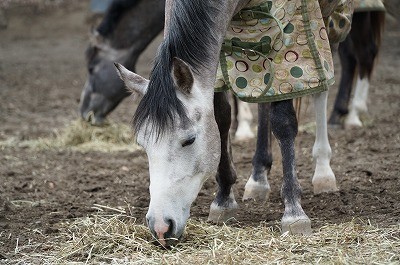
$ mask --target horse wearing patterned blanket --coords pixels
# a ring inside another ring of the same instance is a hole
[[[313,180],[314,190],[320,192],[336,190],[336,181],[330,165],[331,151],[327,135],[326,110],[327,88],[333,76],[333,67],[327,32],[318,0],[282,0],[266,1],[232,0],[226,1],[204,0],[167,0],[164,40],[160,46],[149,80],[143,78],[120,65],[116,65],[121,77],[130,89],[141,96],[133,121],[138,143],[145,149],[149,161],[150,183],[150,203],[146,218],[150,230],[159,243],[166,247],[174,245],[183,235],[186,223],[190,215],[190,208],[204,182],[210,175],[215,174],[219,188],[210,207],[209,220],[215,222],[225,221],[233,215],[238,206],[232,189],[236,179],[229,138],[230,118],[230,107],[226,93],[214,93],[218,61],[221,62],[222,81],[228,86],[233,83],[241,90],[233,91],[243,99],[268,97],[271,88],[275,88],[273,96],[281,97],[271,103],[271,128],[281,147],[283,175],[281,194],[285,209],[281,221],[282,231],[294,234],[311,234],[311,221],[301,206],[301,188],[297,176],[294,145],[298,127],[291,97],[286,97],[287,92],[298,92],[298,96],[312,93],[300,91],[313,90],[316,109],[320,110],[316,115],[316,142],[313,149],[313,157],[317,160]],[[243,79],[228,76],[228,59],[234,55],[240,59],[257,60],[251,67],[257,71],[258,83],[262,82],[258,90],[252,87],[245,91],[241,88]],[[255,32],[270,31],[265,37],[255,38],[256,43],[225,37],[237,29],[253,33],[249,27],[257,21]],[[287,75],[278,76],[281,64],[287,65]],[[304,86],[295,91],[295,86],[299,81]],[[303,46],[299,53],[293,48]],[[286,80],[288,85],[278,79]],[[268,185],[266,180],[260,184]]]

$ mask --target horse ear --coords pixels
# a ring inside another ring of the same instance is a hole
[[[150,81],[130,71],[120,64],[118,63],[114,63],[117,69],[118,74],[125,84],[125,85],[128,89],[134,93],[138,93],[142,95],[142,96],[146,93],[149,82]]]
[[[104,44],[104,38],[96,29],[92,27],[89,34],[89,42],[95,47],[101,48]]]
[[[194,78],[191,70],[188,64],[182,60],[176,57],[174,57],[172,63],[172,76],[175,84],[178,89],[183,93],[187,95],[191,93],[191,90],[194,82]]]

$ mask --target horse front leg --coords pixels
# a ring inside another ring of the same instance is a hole
[[[208,220],[216,223],[225,221],[232,217],[233,217],[238,206],[233,193],[232,188],[233,185],[236,181],[236,172],[234,168],[233,163],[230,141],[229,131],[231,123],[231,109],[226,92],[214,93],[214,108],[215,118],[220,132],[221,142],[221,156],[217,174],[216,173],[216,178],[218,185],[218,190],[215,198],[211,205]]]
[[[297,178],[295,155],[295,139],[298,129],[296,114],[291,100],[284,100],[286,101],[273,102],[271,105],[271,123],[272,131],[277,139],[280,146],[282,156],[283,176],[283,184],[281,190],[281,194],[285,207],[284,214],[281,221],[282,229],[283,233],[288,232],[291,234],[311,234],[311,221],[305,213],[301,205],[301,188]]]
[[[262,103],[258,105],[258,123],[257,142],[255,154],[253,158],[252,163],[253,167],[251,175],[246,184],[244,193],[243,197],[243,201],[252,200],[264,202],[268,199],[270,192],[270,186],[268,182],[267,176],[270,172],[272,164],[271,139],[271,131],[269,118],[270,112],[270,103]]]
[[[328,92],[326,91],[313,95],[315,108],[316,122],[316,137],[312,152],[316,167],[312,181],[315,195],[316,194],[324,192],[333,192],[338,190],[336,183],[336,179],[334,174],[330,166],[331,153],[331,149],[328,138],[327,123],[326,116],[327,104],[327,100]]]

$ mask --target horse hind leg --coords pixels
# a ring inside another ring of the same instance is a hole
[[[267,176],[270,172],[272,163],[271,140],[271,131],[269,121],[270,107],[270,103],[262,103],[258,105],[258,125],[257,142],[255,154],[253,158],[252,163],[253,167],[251,175],[246,184],[244,193],[243,197],[243,201],[247,201],[251,200],[263,202],[267,200],[269,196],[270,192],[270,186],[268,182]]]
[[[235,96],[234,100],[237,100],[237,106],[238,108],[237,113],[238,113],[237,117],[238,125],[235,134],[235,140],[242,141],[253,139],[255,136],[252,130],[251,129],[251,123],[253,119],[253,117],[249,104],[245,102],[238,100]]]
[[[285,206],[284,214],[281,221],[282,229],[282,233],[298,234],[302,234],[306,235],[311,234],[311,222],[310,220],[303,210],[300,202],[301,198],[301,188],[297,178],[295,159],[295,138],[297,134],[298,127],[295,111],[293,107],[292,100],[285,100],[287,101],[273,102],[271,106],[271,124],[272,130],[279,143],[282,155],[283,175],[283,183],[281,191],[281,195]]]
[[[356,67],[357,63],[354,51],[352,40],[348,35],[344,42],[339,44],[338,52],[341,64],[341,73],[342,73],[338,91],[335,100],[334,106],[329,119],[329,125],[335,127],[341,127],[343,123],[344,117],[348,114],[349,110],[348,106],[353,85],[353,81],[356,74]]]
[[[354,95],[350,107],[349,112],[346,118],[345,117],[344,125],[346,129],[354,127],[362,127],[363,125],[361,120],[360,115],[367,113],[368,109],[367,105],[370,83],[370,77],[372,73],[374,64],[375,58],[377,54],[377,46],[373,42],[372,36],[370,36],[370,44],[364,45],[356,45],[358,65],[358,71],[359,73],[356,82]],[[369,48],[365,47],[365,46],[369,46]]]
[[[360,118],[361,114],[367,113],[367,105],[370,82],[370,78],[374,67],[375,60],[379,50],[381,35],[381,28],[384,22],[384,13],[380,12],[360,12],[354,14],[353,23],[352,27],[355,28],[350,33],[353,42],[354,52],[356,56],[359,75],[357,79],[354,96],[353,100],[350,107],[349,113],[345,120],[345,128],[358,127],[362,127],[362,122]]]
[[[226,92],[214,93],[214,108],[215,118],[220,132],[221,142],[221,157],[216,176],[216,178],[218,185],[218,190],[215,198],[211,205],[208,220],[215,223],[225,222],[234,216],[238,205],[235,199],[232,189],[233,184],[236,182],[236,173],[233,164],[229,135],[229,131],[231,123],[231,109]]]
[[[345,120],[344,125],[346,129],[357,127],[362,127],[363,124],[360,118],[361,114],[367,113],[367,104],[369,88],[369,79],[365,77],[362,79],[358,76],[356,83],[355,91],[353,99],[350,108],[349,112]]]
[[[326,192],[332,192],[337,191],[336,179],[334,174],[330,166],[331,153],[331,149],[328,138],[327,125],[326,114],[327,104],[327,100],[328,92],[327,91],[316,94],[313,96],[315,108],[316,122],[316,137],[312,152],[315,163],[315,170],[312,182],[315,194]]]

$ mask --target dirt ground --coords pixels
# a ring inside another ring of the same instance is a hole
[[[86,152],[67,150],[37,150],[17,146],[0,148],[0,259],[12,258],[17,242],[21,246],[34,241],[39,249],[47,236],[57,235],[59,222],[89,215],[97,211],[93,204],[130,207],[133,215],[143,222],[149,201],[148,186],[149,182],[146,155],[141,151],[104,153],[96,151]],[[302,205],[305,211],[312,220],[314,230],[328,223],[339,223],[358,218],[382,227],[400,222],[400,92],[400,31],[395,22],[388,21],[379,62],[372,81],[369,110],[366,127],[347,131],[336,129],[329,132],[333,155],[331,164],[337,178],[340,191],[329,194],[313,195],[311,181],[313,170],[311,152],[315,136],[309,132],[300,132],[297,139],[297,155],[298,173],[303,189]],[[61,129],[77,117],[78,101],[86,76],[84,53],[88,40],[89,25],[87,21],[88,1],[77,2],[57,9],[40,10],[33,8],[23,8],[8,10],[9,28],[0,32],[0,141],[12,139],[20,141],[52,136],[56,129]],[[267,205],[245,204],[241,202],[245,184],[251,170],[251,161],[255,146],[255,140],[243,143],[234,142],[233,150],[239,177],[234,192],[240,206],[237,219],[242,225],[257,226],[261,221],[271,225],[277,225],[282,215],[283,207],[279,194],[281,179],[280,159],[276,142],[274,146],[275,163],[269,179],[273,191]],[[215,179],[206,182],[192,208],[192,217],[205,219],[216,190]],[[128,123],[133,115],[134,105],[132,99],[126,99],[109,118],[114,121]],[[147,76],[157,43],[154,43],[141,58],[138,67],[140,73]],[[302,117],[301,124],[306,124],[313,120],[312,100]],[[336,84],[330,91],[329,111],[337,88]]]

